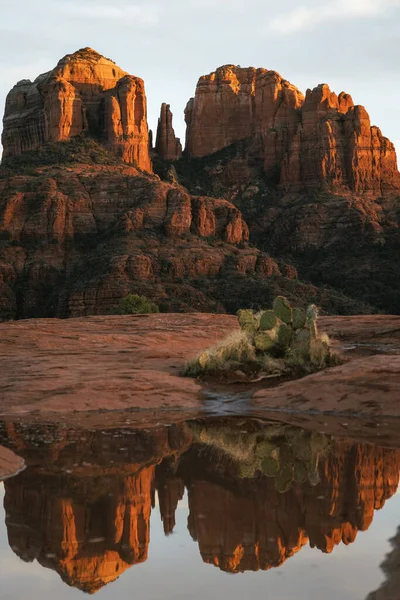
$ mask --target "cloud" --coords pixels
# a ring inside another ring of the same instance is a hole
[[[56,4],[56,10],[66,16],[71,18],[71,14],[76,19],[104,20],[115,21],[132,24],[141,27],[150,27],[157,24],[160,16],[159,10],[156,6],[135,4],[123,5],[111,4],[107,3],[91,5],[73,1],[64,1]]]
[[[294,9],[293,11],[281,14],[271,20],[269,27],[273,32],[281,34],[291,34],[306,29],[310,29],[321,23],[326,21],[337,20],[345,18],[366,18],[382,14],[390,9],[400,5],[400,0],[334,0],[329,3],[313,7],[301,6]]]

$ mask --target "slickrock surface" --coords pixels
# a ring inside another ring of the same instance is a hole
[[[344,365],[273,387],[266,381],[255,387],[245,385],[234,387],[224,386],[216,391],[200,381],[178,375],[186,361],[223,338],[238,326],[236,318],[222,315],[194,314],[162,314],[150,316],[96,317],[62,320],[27,320],[0,324],[0,359],[2,366],[0,378],[0,414],[16,414],[82,411],[102,409],[155,409],[198,412],[204,408],[207,391],[212,391],[222,410],[227,400],[234,409],[235,396],[245,393],[247,400],[243,410],[261,412],[266,409],[302,412],[313,411],[353,414],[360,416],[400,415],[398,397],[400,382],[400,317],[363,317],[326,319],[326,328],[338,338],[339,347],[359,345],[358,352],[350,351],[344,355],[348,361]],[[323,317],[319,328],[324,329]],[[362,355],[368,350],[369,356]]]
[[[90,48],[84,48],[70,55],[65,56],[52,71],[39,76],[34,82],[22,80],[13,88],[7,97],[2,138],[4,157],[19,155],[27,151],[37,149],[47,142],[64,141],[85,132],[100,138],[107,147],[128,163],[136,162],[138,166],[144,170],[151,171],[151,162],[149,154],[149,140],[147,120],[147,104],[143,80],[126,73],[110,60],[105,58]]]
[[[179,160],[182,156],[182,146],[180,140],[175,135],[173,127],[173,116],[170,110],[170,105],[163,103],[161,107],[160,117],[158,123],[155,149],[158,155],[163,159],[167,161],[174,161]]]
[[[187,134],[187,150],[191,157],[205,157],[241,140],[252,138],[249,154],[262,160],[266,175],[281,183],[285,189],[296,190],[315,187],[324,184],[337,191],[349,190],[356,193],[366,193],[376,197],[391,193],[397,193],[400,188],[400,181],[394,145],[375,126],[371,127],[369,116],[363,106],[354,106],[351,96],[343,92],[338,97],[325,83],[307,92],[306,97],[294,86],[284,79],[275,71],[226,65],[199,80],[194,98],[189,101],[186,110]]]

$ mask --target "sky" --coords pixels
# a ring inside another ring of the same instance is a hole
[[[343,90],[351,94],[355,103],[364,105],[370,114],[372,123],[394,142],[400,156],[400,0],[245,0],[47,0],[0,1],[0,111],[3,115],[5,97],[13,85],[21,79],[31,79],[53,68],[61,57],[87,45],[116,62],[124,70],[145,80],[148,103],[149,126],[155,130],[162,101],[171,104],[177,134],[184,138],[185,132],[183,113],[187,101],[194,93],[198,78],[224,64],[260,67],[275,70],[304,92],[320,83],[328,83],[337,94]]]

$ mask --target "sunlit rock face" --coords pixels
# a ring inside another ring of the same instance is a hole
[[[394,145],[385,137],[377,127],[371,125],[368,113],[362,106],[354,106],[351,96],[343,92],[338,96],[324,83],[307,92],[305,98],[300,91],[274,71],[226,65],[199,79],[195,96],[189,102],[186,108],[187,135],[186,148],[191,157],[205,157],[244,139],[252,140],[247,149],[247,158],[252,162],[256,159],[263,162],[265,174],[288,191],[319,187],[325,185],[337,192],[349,191],[379,196],[398,191],[400,182]]]
[[[175,135],[173,127],[173,116],[170,109],[170,105],[163,103],[161,107],[160,116],[158,123],[156,142],[156,146],[155,149],[158,155],[163,159],[167,161],[174,161],[179,160],[182,156],[182,146],[180,140]]]
[[[147,120],[147,108],[144,82],[139,78],[129,75],[110,60],[105,58],[90,48],[85,48],[63,58],[53,70],[40,76],[33,82],[26,80],[21,81],[12,89],[7,98],[3,126],[2,142],[4,150],[3,156],[8,157],[22,154],[26,151],[38,149],[47,142],[63,141],[86,132],[98,138],[111,150],[128,163],[135,162],[142,169],[150,171],[149,140]]]
[[[296,553],[307,543],[326,553],[331,553],[336,545],[354,543],[358,532],[367,530],[372,523],[374,511],[382,508],[387,500],[396,492],[399,482],[400,452],[365,445],[338,443],[319,464],[319,481],[316,485],[293,483],[288,491],[281,493],[276,489],[274,478],[240,479],[233,488],[231,473],[219,478],[211,475],[213,468],[200,479],[193,478],[189,485],[189,504],[190,514],[188,524],[191,535],[198,543],[203,560],[229,572],[240,572],[248,570],[265,570],[279,566]]]

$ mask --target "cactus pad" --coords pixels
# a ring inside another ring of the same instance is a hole
[[[294,308],[293,311],[293,328],[296,329],[301,329],[305,327],[306,321],[306,313],[305,309],[301,308]]]
[[[275,313],[284,323],[288,324],[292,323],[293,315],[291,306],[289,302],[286,298],[282,296],[278,296],[275,300],[273,304],[273,309]]]
[[[267,310],[262,313],[260,320],[260,329],[261,331],[270,330],[274,328],[277,323],[277,318],[276,313],[272,310]]]

